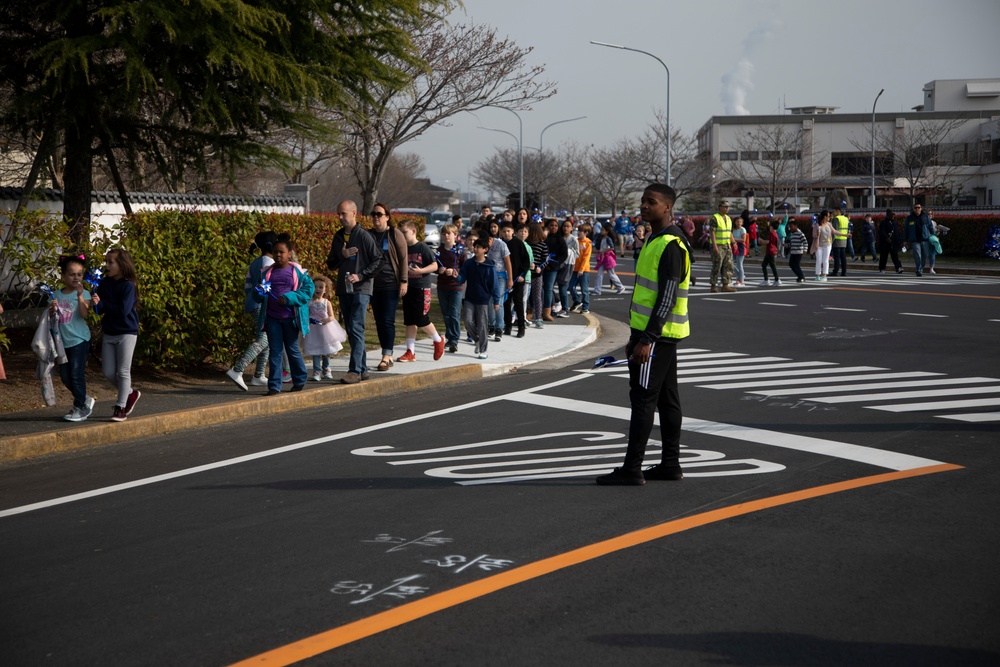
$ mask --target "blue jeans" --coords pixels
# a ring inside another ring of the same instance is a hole
[[[558,269],[546,269],[543,274],[544,285],[543,290],[543,307],[549,310],[552,306],[554,301],[554,289],[558,274]]]
[[[374,291],[370,301],[379,341],[384,356],[392,356],[396,332],[395,321],[398,304],[400,299],[398,287],[393,289]]]
[[[501,298],[499,310],[491,309],[489,313],[489,327],[495,330],[503,331],[504,327],[504,305],[506,298],[509,298],[507,283],[508,275],[505,271],[497,272],[497,280],[500,287]]]
[[[63,383],[72,394],[74,399],[73,408],[85,408],[86,398],[86,367],[90,346],[90,341],[86,341],[74,346],[65,348],[67,362],[58,366],[60,377]]]
[[[915,264],[915,270],[918,275],[922,274],[924,264],[926,255],[926,242],[918,241],[911,242],[908,242]]]
[[[282,386],[282,351],[286,352],[289,360],[293,386],[301,386],[305,384],[308,378],[305,363],[298,343],[299,331],[295,318],[277,319],[266,317],[265,322],[265,331],[267,332],[269,348],[269,370],[268,387],[269,391],[280,391]]]
[[[444,290],[439,288],[438,293],[439,304],[443,315],[445,326],[445,336],[447,344],[457,344],[461,338],[462,291],[456,291]]]
[[[582,304],[582,310],[589,310],[589,274],[586,272],[579,274],[574,272],[570,280],[568,289],[572,299],[572,306]],[[577,293],[577,287],[580,287],[580,294]]]
[[[863,262],[866,256],[870,253],[874,262],[877,258],[875,245],[874,238],[871,238],[863,241],[861,256]]]
[[[339,296],[341,311],[344,318],[345,328],[349,345],[351,349],[348,371],[360,374],[368,372],[365,342],[365,321],[367,309],[370,301],[370,295],[364,294],[344,294]]]

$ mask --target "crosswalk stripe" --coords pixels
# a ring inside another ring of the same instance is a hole
[[[935,388],[918,391],[861,394],[846,396],[832,396],[810,397],[810,401],[832,404],[873,401],[896,400],[916,398],[928,398],[944,396],[952,396],[976,394],[985,394],[1000,393],[1000,385],[989,387],[973,387],[942,389]]]
[[[1000,406],[1000,397],[995,398],[961,400],[951,401],[938,401],[882,406],[866,406],[872,409],[889,412],[902,412],[935,411],[966,408],[979,407]]]
[[[695,359],[711,359],[724,358],[747,357],[751,356],[745,353],[727,352],[722,352],[720,353],[686,354],[682,357],[678,355],[679,362],[687,363],[688,360]]]
[[[747,357],[739,359],[713,360],[701,360],[693,362],[689,362],[686,360],[679,360],[679,368],[699,367],[729,364],[746,364],[772,362],[788,362],[792,359],[777,357]]]
[[[796,370],[796,378],[788,379],[788,371],[736,374],[741,381],[702,385],[704,388],[723,389],[760,388],[764,386],[790,386],[806,384],[828,383],[835,380],[842,381],[852,381],[873,378],[914,377],[939,374],[923,372],[905,372],[893,374],[883,374],[851,375],[835,378],[825,377],[832,374],[866,371],[878,372],[888,370],[883,368],[866,366],[833,368],[824,366],[817,368],[811,368]],[[717,381],[724,378],[716,376],[701,376],[697,377],[680,378],[679,382],[688,383]],[[816,375],[819,377],[797,377],[804,375]]]
[[[790,362],[766,364],[762,364],[749,367],[743,366],[735,366],[700,368],[678,369],[678,376],[691,375],[699,373],[710,373],[714,374],[731,373],[738,373],[748,370],[767,370],[804,368],[820,366],[834,366],[836,362],[827,362],[817,361],[815,362]]]
[[[979,377],[969,378],[946,378],[936,377],[931,379],[890,382],[880,382],[868,383],[800,388],[794,390],[800,395],[806,395],[816,393],[834,393],[864,391],[879,389],[897,389],[925,386],[931,386],[969,384],[996,382],[1000,383],[1000,379]],[[751,394],[767,396],[786,395],[788,390],[777,390],[752,391]],[[840,382],[845,378],[834,378],[830,381]],[[873,379],[881,379],[881,376],[869,376]]]
[[[981,413],[955,414],[951,415],[936,415],[936,417],[973,423],[992,421],[1000,421],[1000,412],[983,412]]]

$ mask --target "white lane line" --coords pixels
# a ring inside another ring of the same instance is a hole
[[[745,357],[747,358],[718,360],[702,360],[691,362],[684,360],[679,360],[679,368],[714,366],[729,364],[746,364],[776,362],[788,362],[792,359],[777,357]]]
[[[939,378],[893,382],[881,382],[865,383],[830,386],[820,386],[794,389],[797,395],[805,395],[819,393],[833,393],[863,391],[878,389],[900,389],[927,386],[956,385],[995,382],[1000,383],[1000,379],[992,378],[975,377],[973,378]],[[787,394],[788,390],[777,390],[752,391],[747,393],[766,396],[779,396]],[[868,376],[872,379],[883,379],[879,376]],[[844,378],[836,378],[835,381],[840,381]]]
[[[940,462],[904,454],[795,434],[788,434],[767,430],[684,417],[682,425],[683,430],[826,456],[858,462],[895,470],[907,470],[941,463]],[[594,415],[594,406],[592,402],[528,392],[504,396],[508,400],[515,400],[537,406],[547,407],[590,415]],[[631,415],[630,407],[602,406],[601,416],[629,421]]]
[[[711,367],[709,368],[679,368],[678,373],[679,376],[690,375],[700,373],[711,373],[716,374],[735,373],[739,373],[750,370],[761,370],[794,369],[821,366],[835,366],[836,362],[786,362],[784,363],[762,364],[748,367],[742,366]]]
[[[677,350],[678,356],[683,355],[695,353],[703,353],[710,352],[710,350],[697,348],[680,348]]]
[[[938,318],[947,318],[950,316],[944,315],[935,314],[917,313],[906,312],[902,312],[898,315],[913,316],[917,317]]]
[[[866,309],[846,308],[834,307],[824,306],[823,309],[828,310],[834,311],[855,312],[866,312]]]
[[[989,322],[1000,322],[1000,319],[990,319]]]
[[[746,353],[726,352],[721,352],[719,353],[706,353],[678,355],[679,362],[685,363],[689,360],[694,359],[715,359],[722,358],[745,357],[750,355]]]
[[[936,417],[940,418],[973,423],[985,422],[1000,421],[1000,412],[985,412],[981,413],[975,413],[951,415],[936,415]]]
[[[936,401],[906,404],[883,406],[865,406],[871,409],[889,412],[894,412],[898,413],[903,412],[934,411],[969,408],[982,407],[1000,406],[1000,398],[991,398],[989,399],[976,399],[949,401]]]
[[[705,296],[702,300],[714,301],[725,302],[734,302],[734,299],[728,298],[706,297]],[[697,295],[692,295],[695,296]]]
[[[824,376],[832,374],[851,373],[868,371],[875,372],[886,371],[886,368],[862,366],[831,368],[825,367],[800,369],[795,371],[795,378],[789,379],[789,373],[785,371],[754,373],[740,373],[733,376],[741,380],[764,379],[769,381],[738,382],[704,385],[705,388],[723,389],[759,388],[763,386],[789,386],[801,384],[812,384],[829,382],[862,380],[873,378],[913,377],[927,375],[940,375],[935,373],[913,372],[908,372],[900,374],[889,374],[853,375],[841,377],[829,378]],[[679,378],[680,383],[712,382],[723,379],[717,376],[704,376]],[[817,375],[821,377],[800,377],[800,376]]]
[[[779,303],[773,302],[759,302],[758,305],[770,306],[787,307],[797,307],[798,304]]]
[[[435,411],[373,425],[259,452],[216,462],[101,488],[4,510],[0,510],[0,518],[16,515],[100,496],[193,475],[208,471],[249,462],[384,429],[445,415],[475,407],[491,404],[507,397],[500,396],[480,400]],[[581,374],[533,388],[529,391],[541,391],[587,378],[588,374]]]
[[[1000,393],[1000,385],[990,387],[972,387],[945,389],[934,388],[920,391],[896,392],[865,394],[858,394],[847,396],[832,396],[810,397],[810,401],[832,404],[859,402],[912,399],[917,398],[931,398],[943,396],[956,396]]]

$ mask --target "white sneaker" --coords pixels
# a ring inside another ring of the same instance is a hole
[[[935,272],[934,268],[930,268],[929,271],[930,274],[936,274],[936,270]]]
[[[91,396],[87,396],[85,402],[85,409],[84,407],[85,418],[90,416],[92,414],[94,406],[96,402],[95,398]]]
[[[566,318],[570,317],[569,313],[565,311],[560,311],[560,312],[556,314],[556,317],[562,318]]]
[[[251,383],[252,386],[267,386],[267,381],[266,377],[262,376],[253,376]]]
[[[478,359],[483,360],[488,358],[488,354],[486,353],[481,353],[477,355],[477,357]]]
[[[248,388],[243,379],[242,374],[236,371],[232,368],[228,369],[225,374],[240,388],[245,391],[248,391]]]
[[[286,370],[282,372],[282,383],[288,383],[292,382],[292,378],[290,372]]]
[[[313,381],[319,382],[321,379],[321,375],[322,377],[321,371],[315,371],[313,375]]]
[[[562,308],[560,304],[556,304],[552,306],[551,310],[551,314],[555,315],[562,311]]]
[[[88,416],[79,408],[74,407],[68,414],[64,415],[63,419],[66,421],[75,422],[79,422],[84,421]]]
[[[332,380],[333,376],[332,372],[329,368],[325,370],[324,370],[322,374],[322,378]]]
[[[770,286],[771,283],[767,280],[764,280],[759,283],[758,282],[758,287],[765,287]]]
[[[772,283],[774,287],[775,286],[782,286],[783,284],[780,279],[778,279]]]

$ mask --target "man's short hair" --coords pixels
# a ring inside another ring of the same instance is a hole
[[[440,234],[453,233],[457,234],[457,227],[451,224],[444,224],[440,229]]]
[[[475,239],[473,246],[478,247],[488,251],[490,246],[489,238],[484,236],[480,236]]]
[[[677,196],[675,190],[667,184],[655,182],[647,185],[645,191],[655,192],[661,195],[670,202],[671,206],[676,200]]]
[[[457,221],[461,221],[462,220],[462,216],[457,214],[453,215],[451,219],[453,223]]]
[[[415,233],[417,230],[416,223],[411,220],[406,220],[400,224],[400,230],[412,229]]]

